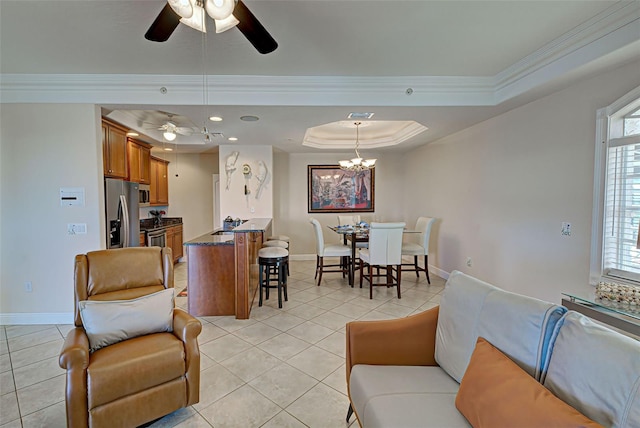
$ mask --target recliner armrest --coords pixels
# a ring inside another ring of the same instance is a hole
[[[89,364],[89,341],[85,331],[82,327],[77,327],[74,329],[70,330],[65,339],[59,358],[59,363],[60,367],[67,370],[76,369],[86,370]]]
[[[195,340],[202,330],[201,322],[196,318],[181,309],[175,308],[173,316],[173,334],[178,338],[185,343],[192,340]]]
[[[346,324],[346,368],[347,384],[349,383],[350,371],[353,366],[359,364],[386,365],[405,365],[436,366],[435,355],[436,330],[439,310],[439,306],[421,313],[404,318],[379,321],[355,321]]]

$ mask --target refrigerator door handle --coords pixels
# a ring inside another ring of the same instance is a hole
[[[126,199],[124,195],[119,196],[122,209],[123,220],[121,224],[124,230],[123,231],[122,247],[130,247],[129,227],[130,229],[129,220],[128,208]]]

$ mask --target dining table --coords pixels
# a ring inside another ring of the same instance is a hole
[[[342,235],[344,244],[347,245],[348,240],[351,244],[351,262],[349,268],[349,285],[353,288],[355,280],[355,272],[357,263],[356,256],[357,244],[360,243],[369,241],[369,227],[356,225],[357,226],[344,225],[346,226],[328,226],[329,229],[340,235]],[[411,230],[405,229],[402,233],[421,233],[417,230]]]

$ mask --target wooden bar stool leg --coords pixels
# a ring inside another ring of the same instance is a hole
[[[265,268],[265,266],[260,265],[259,268],[259,307],[261,307],[263,303],[263,272]]]

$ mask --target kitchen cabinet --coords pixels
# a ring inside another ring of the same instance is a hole
[[[166,228],[166,245],[172,249],[174,263],[176,263],[179,259],[183,257],[183,225],[177,225],[175,226],[170,226]]]
[[[128,181],[130,181],[145,184],[150,184],[150,155],[151,145],[146,143],[129,138],[127,141],[128,165]]]
[[[150,159],[150,205],[168,205],[168,166],[169,162],[162,159],[151,156]]]
[[[126,134],[127,130],[113,123],[103,120],[102,125],[103,158],[104,174],[105,177],[126,179],[128,174],[127,167],[127,139]]]
[[[139,237],[139,246],[142,247],[146,246],[145,232],[140,232]]]

